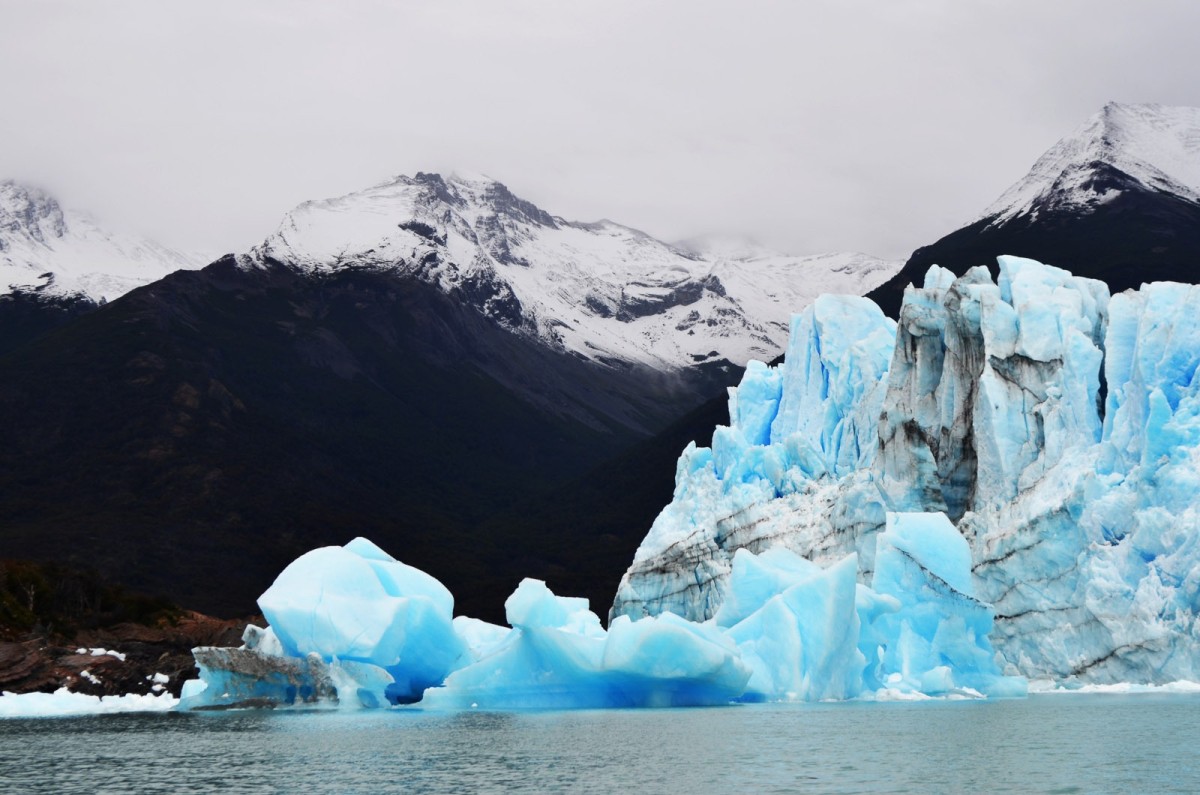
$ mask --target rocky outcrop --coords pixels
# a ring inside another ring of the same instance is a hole
[[[148,626],[129,623],[106,628],[78,632],[68,639],[60,638],[50,641],[40,638],[0,644],[0,692],[52,692],[62,687],[78,692],[99,696],[154,693],[166,691],[179,695],[183,682],[198,675],[191,650],[197,646],[226,646],[239,644],[246,621],[217,619],[197,613],[186,613],[177,622]]]

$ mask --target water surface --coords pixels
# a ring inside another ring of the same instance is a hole
[[[254,793],[495,792],[638,793],[783,792],[1199,792],[1200,695],[1043,695],[1015,701],[761,705],[698,709],[436,714],[410,709],[383,712],[267,711],[130,715],[0,721],[0,792],[60,793],[225,792]]]

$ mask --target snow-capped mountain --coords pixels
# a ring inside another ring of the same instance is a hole
[[[1027,175],[1008,189],[974,220],[988,220],[990,225],[1001,225],[1013,219],[1047,209],[1070,210],[1086,213],[1116,198],[1123,187],[1110,181],[1109,169],[1115,169],[1144,188],[1172,194],[1193,201],[1200,201],[1200,108],[1121,104],[1109,104],[1040,157]]]
[[[634,363],[663,371],[701,363],[725,361],[740,365],[752,358],[771,359],[783,349],[790,316],[825,291],[864,293],[887,279],[900,265],[856,253],[794,258],[743,245],[736,251],[678,247],[609,220],[583,224],[554,216],[521,199],[497,181],[481,176],[421,174],[398,178],[347,196],[303,203],[285,217],[277,232],[238,260],[247,269],[278,262],[307,272],[326,273],[343,269],[385,270],[414,276],[470,303],[504,326],[590,361]]]
[[[0,185],[0,294],[16,292],[35,293],[47,297],[80,299],[94,303],[110,301],[137,287],[156,280],[175,270],[200,268],[204,263],[199,257],[172,249],[141,237],[107,230],[86,214],[62,208],[54,198],[40,189],[12,181],[2,181]]]
[[[1200,273],[1200,108],[1110,103],[1039,158],[1028,173],[964,227],[915,252],[902,270],[870,296],[895,317],[906,285],[919,282],[927,268],[936,263],[959,275],[975,265],[990,265],[998,255],[1011,254],[1030,257],[1068,269],[1074,274],[1104,280],[1114,292],[1161,280],[1196,282]]]
[[[176,271],[0,355],[0,493],[21,493],[22,501],[0,501],[0,540],[42,560],[79,557],[109,575],[211,612],[243,612],[297,549],[337,542],[350,526],[372,535],[453,587],[462,609],[490,619],[518,576],[572,576],[627,541],[563,520],[546,547],[526,542],[529,524],[562,514],[562,494],[603,462],[626,459],[626,471],[650,457],[642,446],[735,383],[746,357],[773,358],[782,350],[789,316],[822,290],[862,291],[889,275],[888,264],[857,255],[794,259],[746,249],[697,254],[612,222],[572,223],[544,212],[491,180],[418,174],[335,199],[301,204],[259,246],[193,271]],[[629,494],[595,512],[626,528]],[[55,237],[55,223],[32,225],[45,240]],[[42,309],[17,297],[8,308]],[[608,598],[608,579],[591,586]]]

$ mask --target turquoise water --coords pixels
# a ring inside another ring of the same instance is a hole
[[[0,721],[0,791],[7,793],[237,792],[241,793],[510,792],[618,793],[801,792],[1200,792],[1200,695],[1043,695],[1015,701],[765,705],[673,710],[431,714],[412,709],[366,713],[263,711],[192,714],[118,715],[98,717]]]

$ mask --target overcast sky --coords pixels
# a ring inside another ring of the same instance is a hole
[[[244,249],[266,236],[299,201],[350,192],[402,173],[458,170],[487,173],[554,214],[582,221],[608,217],[670,240],[706,233],[747,234],[793,254],[853,249],[898,258],[969,221],[1030,166],[1037,156],[1110,100],[1200,106],[1200,3],[1138,0],[738,2],[424,0],[420,2],[224,2],[0,0],[0,175],[33,181],[118,228],[147,233],[171,245],[214,252]]]

